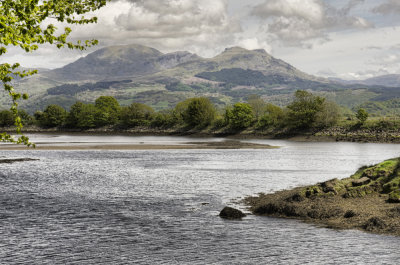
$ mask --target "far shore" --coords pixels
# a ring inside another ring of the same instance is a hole
[[[283,140],[303,142],[350,142],[373,143],[391,143],[396,144],[400,143],[400,131],[394,130],[370,130],[364,129],[349,131],[343,128],[337,127],[311,132],[306,131],[287,133],[280,133],[250,129],[239,131],[215,131],[207,129],[201,130],[192,129],[188,130],[181,128],[159,129],[144,127],[139,127],[123,130],[110,127],[106,127],[94,129],[82,130],[59,128],[55,128],[45,129],[34,126],[28,126],[23,128],[23,134],[68,135],[94,135],[105,136],[109,135],[116,136],[180,136],[198,138],[223,138],[240,140],[249,139],[268,139]],[[193,147],[180,148],[167,145],[159,147],[163,149],[189,149]],[[15,134],[15,129],[11,128],[0,129],[11,134]],[[144,145],[128,147],[130,149],[143,149]],[[153,149],[152,146],[147,149]]]

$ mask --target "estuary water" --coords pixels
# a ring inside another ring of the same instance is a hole
[[[248,140],[254,142],[282,146],[278,149],[254,150],[122,150],[49,151],[39,150],[0,151],[0,158],[35,158],[40,160],[9,164],[0,164],[0,264],[398,264],[400,238],[370,234],[353,230],[335,230],[323,228],[293,220],[278,219],[266,217],[248,216],[241,221],[230,221],[219,218],[218,213],[226,204],[245,209],[234,202],[246,196],[263,192],[267,193],[335,178],[348,177],[361,166],[373,164],[400,155],[400,145],[388,144],[332,143],[308,143],[268,140]],[[31,137],[38,142],[70,145],[94,142],[107,143],[178,143],[211,140],[179,137],[127,137],[41,135]]]

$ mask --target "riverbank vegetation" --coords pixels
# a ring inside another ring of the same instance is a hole
[[[344,229],[358,229],[378,233],[390,234],[400,236],[400,158],[394,158],[375,165],[362,167],[351,177],[341,180],[335,179],[314,185],[277,192],[273,194],[263,194],[245,199],[245,203],[249,205],[252,212],[257,215],[265,215],[279,217],[294,218],[335,228]]]
[[[290,105],[282,107],[266,102],[257,95],[249,96],[246,102],[241,102],[222,108],[217,108],[207,97],[190,98],[178,103],[174,108],[156,112],[151,107],[141,103],[133,103],[128,106],[121,106],[117,100],[110,96],[101,96],[93,103],[77,102],[68,110],[53,104],[48,106],[43,110],[36,111],[33,116],[22,110],[19,113],[25,126],[30,127],[35,126],[39,130],[55,129],[60,131],[67,130],[115,131],[138,130],[157,133],[159,132],[200,133],[215,135],[254,134],[259,136],[282,137],[301,135],[311,135],[319,137],[330,137],[340,140],[375,141],[397,141],[400,137],[398,133],[400,122],[396,117],[370,117],[367,111],[362,108],[351,111],[342,108],[335,103],[303,90],[297,90]],[[8,127],[13,125],[15,118],[13,113],[4,109],[0,114],[0,126]]]

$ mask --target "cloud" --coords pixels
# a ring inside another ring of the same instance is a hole
[[[321,0],[282,0],[278,1],[270,0],[265,0],[262,4],[255,6],[251,14],[266,21],[266,26],[263,26],[263,30],[269,34],[271,38],[290,46],[296,46],[311,47],[308,41],[317,39],[324,41],[328,40],[328,32],[336,30],[355,28],[368,28],[372,26],[370,22],[363,18],[350,15],[352,9],[365,1],[363,0],[350,0],[343,8],[337,8],[332,6]]]
[[[386,75],[392,73],[390,70],[385,68],[386,67],[381,67],[381,68],[370,70],[361,71],[355,72],[351,72],[339,75],[339,77],[344,79],[351,80],[363,80],[379,76]]]
[[[88,35],[102,41],[104,45],[108,45],[117,43],[124,44],[135,43],[149,46],[168,51],[179,49],[188,49],[194,51],[198,47],[202,47],[203,55],[209,51],[214,54],[216,48],[222,49],[227,43],[232,44],[235,39],[235,34],[240,33],[242,30],[238,21],[228,15],[228,0],[167,0],[163,1],[155,0],[114,0],[105,7],[96,13],[99,19],[99,24],[95,25],[86,25],[81,29],[77,27],[73,29],[74,34],[73,38],[88,38]]]
[[[400,14],[400,2],[397,0],[386,0],[386,2],[379,5],[372,9],[372,10],[374,13],[387,15],[388,14]]]
[[[259,49],[263,49],[267,51],[269,53],[271,53],[272,49],[272,47],[266,42],[259,42],[261,41],[257,38],[244,38],[239,40],[238,41],[238,46],[250,50]]]

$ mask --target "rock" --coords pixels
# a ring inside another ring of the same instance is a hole
[[[400,193],[398,191],[394,191],[390,193],[389,196],[388,202],[391,203],[400,203]]]
[[[228,219],[241,219],[241,218],[246,216],[242,211],[235,209],[231,207],[224,207],[222,211],[221,211],[219,215],[221,218]]]
[[[321,186],[324,193],[328,193],[331,192],[336,195],[338,194],[335,188],[336,183],[337,185],[338,179],[333,179],[328,181],[327,181],[320,184],[320,186]]]
[[[323,206],[320,206],[313,209],[312,209],[307,212],[307,216],[313,219],[320,219],[320,220],[332,218],[337,217],[343,214],[343,213],[342,209],[338,207],[330,208],[325,209]]]
[[[258,215],[271,214],[276,214],[281,212],[281,207],[278,206],[272,203],[267,203],[269,204],[259,206],[254,209],[254,213]]]
[[[386,226],[385,222],[381,219],[377,217],[371,217],[363,226],[363,228],[368,231],[372,231],[380,229],[384,229]]]
[[[349,219],[347,218],[351,218],[357,216],[356,212],[352,211],[354,210],[349,210],[344,214],[344,218]]]
[[[352,186],[360,186],[368,184],[371,180],[370,178],[366,177],[362,177],[362,178],[352,181]]]
[[[301,194],[297,193],[294,194],[294,195],[286,199],[286,201],[291,202],[300,202],[305,200],[305,199]]]

